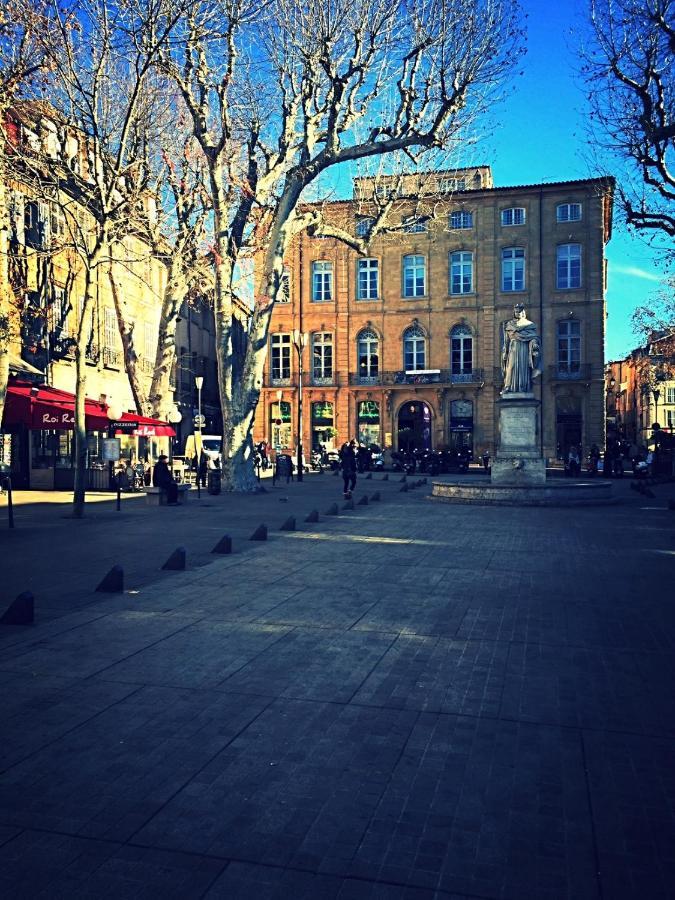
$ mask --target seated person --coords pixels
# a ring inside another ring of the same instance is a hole
[[[159,456],[153,471],[153,486],[159,487],[165,491],[167,495],[167,504],[176,505],[178,501],[178,489],[177,484],[171,475],[167,462],[167,456],[163,454]]]

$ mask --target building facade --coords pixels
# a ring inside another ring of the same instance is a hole
[[[675,333],[656,333],[645,345],[635,349],[624,359],[609,362],[606,369],[607,435],[647,447],[652,439],[655,424],[671,435],[675,433]]]
[[[18,321],[12,353],[11,382],[30,380],[36,386],[47,386],[63,404],[75,391],[76,378],[74,350],[83,307],[87,274],[82,248],[93,240],[94,220],[80,187],[93,179],[88,139],[80,130],[61,120],[47,104],[29,104],[11,111],[3,125],[14,154],[4,191],[7,200],[8,250],[5,264],[16,301],[14,311]],[[90,272],[95,285],[95,299],[87,320],[86,393],[106,417],[107,411],[138,413],[126,368],[111,279],[112,275],[128,321],[132,323],[135,367],[143,394],[148,396],[155,364],[161,302],[166,278],[166,267],[145,241],[132,232],[117,235],[114,259]],[[72,403],[60,427],[48,427],[40,421],[10,421],[11,405],[5,409],[0,445],[0,462],[16,487],[47,489],[72,487],[74,449]],[[168,449],[168,428],[155,429],[148,419],[136,431],[120,435],[124,458],[151,458]],[[109,429],[99,427],[88,435],[90,487],[109,487],[108,464],[103,458],[103,441]],[[152,198],[146,197],[149,216],[153,212]]]
[[[373,237],[363,254],[337,239],[300,234],[287,255],[282,294],[273,311],[263,392],[256,416],[255,437],[279,448],[295,448],[298,436],[298,380],[302,368],[303,447],[335,446],[352,437],[393,449],[459,447],[494,453],[501,381],[502,328],[521,302],[541,333],[544,370],[535,387],[542,413],[541,446],[544,457],[559,458],[571,444],[605,444],[604,347],[606,263],[604,249],[611,235],[613,180],[601,179],[495,188],[489,167],[427,175],[424,197],[399,182],[393,215],[400,217],[397,231]],[[381,185],[358,179],[352,200],[322,205],[324,221],[365,236],[379,208],[376,201]]]

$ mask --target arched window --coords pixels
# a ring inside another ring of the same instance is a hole
[[[373,328],[365,328],[358,334],[357,341],[357,350],[358,362],[357,375],[360,382],[366,383],[370,380],[376,380],[379,374],[379,339]]]
[[[464,378],[470,378],[473,368],[473,337],[470,328],[465,325],[456,325],[451,332],[451,375],[453,381],[460,380]]]
[[[403,335],[404,365],[405,371],[416,371],[426,369],[426,335],[420,326],[416,324],[407,328]]]

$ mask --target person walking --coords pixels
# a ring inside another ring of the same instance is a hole
[[[344,489],[344,498],[349,500],[356,485],[357,469],[357,465],[355,447],[355,441],[352,440],[348,443],[344,443],[340,451],[340,456]]]
[[[198,470],[198,478],[201,484],[201,486],[205,488],[207,484],[208,458],[206,453],[202,450],[199,457]]]

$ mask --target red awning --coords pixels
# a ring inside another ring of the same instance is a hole
[[[138,422],[138,427],[131,433],[135,436],[144,437],[156,437],[167,436],[172,437],[176,435],[174,428],[166,422],[143,416],[132,413],[123,413],[119,420],[125,422]]]
[[[74,414],[75,396],[68,392],[44,385],[39,386],[23,382],[13,382],[8,385],[3,420],[3,426],[22,425],[31,429],[46,429],[70,430],[74,429]],[[135,436],[147,437],[152,436],[175,436],[175,430],[166,422],[130,413],[123,413],[118,421],[138,424],[131,434]],[[86,429],[90,431],[108,431],[112,424],[109,418],[107,404],[85,398]],[[129,432],[120,428],[117,433]]]
[[[44,385],[37,386],[29,383],[13,382],[8,385],[5,402],[3,426],[22,425],[30,429],[51,430],[72,430],[74,426],[75,396],[68,392]],[[109,427],[106,404],[85,398],[86,429],[92,431],[103,431]]]
[[[176,437],[176,432],[167,422],[163,422],[158,419],[151,419],[147,416],[140,416],[135,413],[122,413],[119,420],[121,422],[137,422],[138,426],[135,430],[131,432],[134,437]]]

